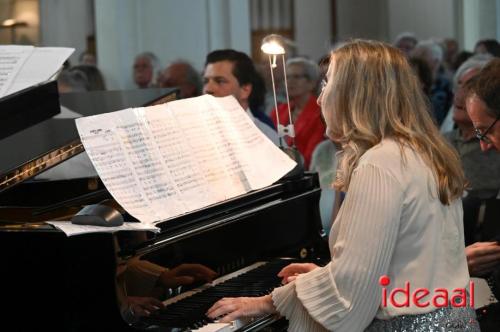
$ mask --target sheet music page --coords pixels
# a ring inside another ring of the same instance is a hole
[[[272,184],[295,167],[295,163],[272,143],[256,126],[233,97],[217,98],[206,95],[199,97],[181,100],[151,107],[131,109],[76,119],[76,123],[83,144],[101,179],[114,198],[134,217],[145,223],[156,223]]]
[[[54,47],[36,47],[26,61],[10,86],[5,95],[11,94],[34,85],[47,81],[55,75],[61,68],[63,64],[75,50],[74,48]]]
[[[7,45],[0,45],[0,98],[8,94],[7,92],[27,59],[32,53],[35,47],[31,46]]]
[[[71,236],[89,233],[100,232],[113,232],[125,230],[130,231],[147,231],[158,232],[160,229],[152,225],[134,222],[127,222],[120,226],[111,227],[103,226],[80,225],[76,224],[72,224],[71,221],[48,221],[47,223],[52,225],[64,232],[67,236]]]

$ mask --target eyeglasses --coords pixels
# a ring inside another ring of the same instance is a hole
[[[322,79],[320,83],[320,92],[324,92],[322,91],[326,88],[327,84],[328,83],[326,79]]]
[[[500,118],[500,116],[497,116],[497,117],[493,123],[482,133],[479,129],[475,128],[474,129],[474,133],[476,137],[477,138],[487,144],[492,144],[492,141],[486,136],[490,130],[491,130]]]

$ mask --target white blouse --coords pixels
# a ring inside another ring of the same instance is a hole
[[[363,155],[353,174],[348,193],[331,230],[330,239],[331,262],[326,266],[301,275],[295,281],[273,291],[272,298],[277,310],[290,321],[289,331],[321,331],[326,330],[355,332],[364,330],[374,318],[387,319],[398,315],[426,313],[436,309],[431,306],[421,308],[411,304],[407,307],[393,307],[388,299],[386,308],[382,306],[382,288],[378,279],[383,275],[390,276],[391,283],[386,287],[388,296],[394,287],[404,288],[406,281],[410,282],[410,293],[419,287],[426,287],[432,293],[419,301],[431,300],[435,288],[446,288],[452,297],[452,289],[468,287],[469,275],[465,256],[461,201],[457,200],[448,205],[441,204],[437,195],[437,187],[431,170],[411,148],[403,147],[403,156],[400,146],[392,140],[386,139]],[[398,303],[403,303],[403,295],[395,297]]]

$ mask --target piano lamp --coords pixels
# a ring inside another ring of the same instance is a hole
[[[295,134],[290,105],[288,90],[286,72],[285,57],[284,38],[274,33],[263,38],[262,42],[261,49],[269,58],[269,64],[271,76],[275,110],[276,114],[277,126],[280,148],[292,159],[297,162],[296,166],[287,176],[294,176],[302,174],[304,169],[303,162],[303,158],[296,148],[295,145]],[[277,66],[278,57],[280,57],[282,63],[285,89],[289,118],[288,124],[284,125],[280,122],[277,102],[276,89],[274,70],[276,70]],[[285,136],[290,137],[291,143],[291,147],[283,147],[283,140]]]
[[[292,120],[287,83],[286,72],[285,57],[284,40],[280,35],[272,34],[265,37],[262,41],[261,50],[268,55],[272,84],[277,124],[278,135],[280,140],[280,146],[282,146],[282,140],[284,136],[290,137],[292,141],[292,146],[294,146],[294,140],[295,134]],[[283,68],[286,98],[289,116],[289,121],[288,125],[282,125],[279,119],[279,115],[277,103],[276,88],[274,75],[274,71],[277,67],[277,59],[280,55]]]

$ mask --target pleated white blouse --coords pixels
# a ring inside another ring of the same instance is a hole
[[[332,260],[328,265],[299,276],[295,281],[274,290],[272,296],[274,304],[279,312],[290,321],[289,331],[363,331],[374,318],[387,319],[398,315],[428,313],[436,308],[432,306],[418,307],[411,303],[409,307],[394,307],[389,300],[386,307],[382,306],[382,288],[378,279],[383,275],[389,276],[392,282],[386,287],[388,295],[394,287],[403,288],[408,280],[412,291],[419,287],[427,288],[431,293],[420,301],[431,300],[435,288],[445,288],[452,295],[454,289],[468,287],[469,277],[464,250],[464,243],[461,201],[457,200],[449,205],[442,205],[438,198],[436,182],[430,169],[412,149],[405,147],[401,150],[399,145],[393,140],[386,139],[364,154],[354,172],[346,198],[332,227],[329,241]],[[395,299],[401,304],[404,300],[403,293]]]

